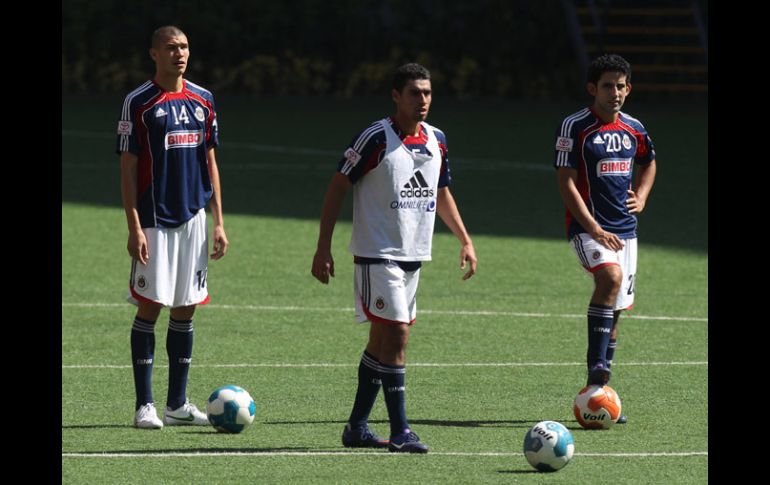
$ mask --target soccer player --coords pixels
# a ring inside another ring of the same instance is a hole
[[[594,99],[593,105],[565,118],[556,133],[555,158],[560,195],[566,207],[566,233],[581,265],[594,276],[594,289],[587,311],[588,333],[587,365],[588,369],[588,384],[604,385],[609,381],[617,341],[620,312],[633,307],[637,258],[637,217],[644,209],[656,175],[656,156],[652,141],[640,121],[620,111],[631,88],[631,68],[628,62],[618,55],[603,55],[592,61],[588,69],[587,90]],[[633,178],[634,164],[638,167],[635,182]],[[618,424],[626,423],[626,417],[621,415]]]
[[[118,125],[117,151],[120,156],[122,198],[128,225],[128,252],[132,259],[128,300],[138,307],[131,333],[131,351],[136,396],[134,425],[139,428],[161,428],[165,425],[208,425],[206,415],[187,399],[186,390],[193,345],[193,317],[196,305],[208,303],[207,278],[208,235],[204,208],[208,203],[214,220],[212,259],[217,260],[226,254],[228,243],[223,223],[220,181],[215,154],[218,138],[216,115],[212,93],[182,78],[190,58],[187,36],[178,27],[166,26],[154,31],[149,52],[156,65],[155,76],[127,95],[124,101]],[[169,386],[163,422],[158,418],[154,404],[151,384],[155,342],[154,327],[163,306],[171,307],[166,344],[169,361]]]
[[[464,281],[474,275],[477,268],[475,250],[449,189],[450,178],[446,138],[443,132],[425,122],[432,100],[430,73],[424,66],[412,63],[399,67],[394,74],[391,94],[395,107],[395,115],[374,122],[355,137],[344,153],[325,195],[320,221],[320,234],[310,273],[322,283],[327,285],[335,270],[331,250],[332,233],[342,204],[349,188],[353,187],[353,230],[349,248],[355,258],[354,295],[357,322],[371,322],[368,341],[358,369],[358,387],[352,411],[342,435],[342,444],[347,447],[387,447],[392,452],[426,453],[429,449],[410,428],[405,412],[405,353],[410,327],[416,319],[416,295],[422,262],[431,260],[431,246],[436,212],[460,241],[460,266],[463,270],[469,262]],[[390,423],[390,440],[385,440],[375,435],[368,427],[368,417],[382,385]]]

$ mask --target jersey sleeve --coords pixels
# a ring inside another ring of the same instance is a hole
[[[356,135],[346,149],[341,160],[338,163],[337,171],[348,177],[348,178],[353,185],[370,170],[376,167],[380,162],[384,154],[386,144],[384,131],[379,123],[369,127]]]
[[[119,118],[117,129],[116,153],[120,155],[123,152],[129,152],[135,155],[139,156],[140,152],[137,133],[137,127],[135,117],[135,111],[129,95],[125,100]]]
[[[218,123],[213,94],[207,100],[210,105],[210,113],[208,118],[206,121],[206,134],[205,138],[206,142],[206,148],[210,148],[217,147],[219,143],[218,138]]]
[[[646,130],[642,130],[637,137],[637,151],[634,160],[637,164],[646,165],[655,160],[656,156],[653,143],[649,135]]]
[[[443,131],[437,129],[433,130],[436,136],[441,154],[441,166],[437,188],[447,187],[451,184],[452,180],[450,166],[449,167],[448,148],[446,137]]]
[[[578,165],[578,158],[577,154],[578,148],[578,140],[577,131],[572,123],[568,123],[567,118],[556,131],[555,140],[555,156],[554,167],[558,169],[562,167],[577,169]]]

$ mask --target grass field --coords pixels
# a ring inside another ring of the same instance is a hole
[[[438,222],[432,262],[424,266],[418,297],[418,317],[408,349],[407,409],[412,427],[431,448],[427,456],[410,456],[344,449],[338,441],[355,393],[355,372],[368,328],[352,321],[352,262],[346,247],[350,237],[349,200],[333,241],[338,275],[327,288],[314,281],[309,273],[323,193],[343,146],[367,123],[390,112],[388,101],[338,102],[327,100],[219,100],[222,146],[219,151],[227,232],[232,245],[227,257],[208,266],[212,303],[198,310],[195,321],[196,345],[188,390],[191,400],[201,406],[213,388],[232,383],[249,389],[258,407],[254,424],[240,435],[222,435],[209,428],[168,428],[156,432],[132,429],[133,399],[129,339],[133,308],[124,301],[129,265],[113,133],[121,97],[64,98],[62,114],[62,479],[66,483],[351,483],[411,481],[421,483],[586,483],[600,478],[609,483],[707,483],[708,466],[708,346],[707,109],[691,106],[627,108],[648,126],[659,154],[659,178],[641,222],[636,308],[623,318],[612,385],[619,393],[630,424],[598,432],[581,430],[571,412],[572,399],[585,381],[585,308],[592,287],[563,238],[561,208],[551,165],[553,133],[561,117],[581,107],[516,103],[465,103],[437,100],[429,121],[447,131],[455,183],[452,187],[481,259],[477,277],[462,283],[456,242]],[[577,451],[571,463],[557,474],[536,474],[520,453],[525,430],[541,419],[559,420],[572,430]],[[156,331],[155,400],[162,408],[167,384],[164,311]],[[370,420],[375,430],[387,435],[387,416],[381,395]]]

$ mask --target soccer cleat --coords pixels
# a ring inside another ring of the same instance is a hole
[[[342,443],[344,447],[359,448],[386,448],[390,442],[376,435],[366,426],[359,428],[354,428],[348,423],[345,427],[342,434]]]
[[[177,409],[173,410],[167,407],[164,414],[163,423],[167,425],[210,425],[206,414],[197,409],[198,408],[187,400],[184,404]]]
[[[416,434],[409,429],[407,429],[402,433],[395,436],[391,436],[389,445],[388,447],[390,452],[421,453],[428,453],[428,448],[420,439]]]
[[[134,419],[134,425],[136,428],[151,429],[162,429],[164,425],[162,421],[158,418],[154,403],[148,403],[143,405],[136,411]]]
[[[623,414],[621,414],[616,422],[616,424],[626,424],[627,422],[627,416]]]
[[[607,384],[611,376],[611,370],[603,364],[599,362],[590,369],[588,373],[587,385],[596,385],[603,386]]]

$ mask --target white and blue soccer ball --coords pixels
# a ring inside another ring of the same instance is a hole
[[[567,465],[572,458],[574,451],[574,442],[572,434],[565,426],[555,421],[541,421],[528,430],[525,436],[523,448],[526,459],[533,467],[542,472],[552,472],[557,471]]]
[[[210,423],[214,428],[221,432],[230,433],[239,433],[253,422],[255,416],[256,408],[254,401],[248,392],[239,386],[229,385],[218,388],[210,395],[206,407],[207,416]]]

